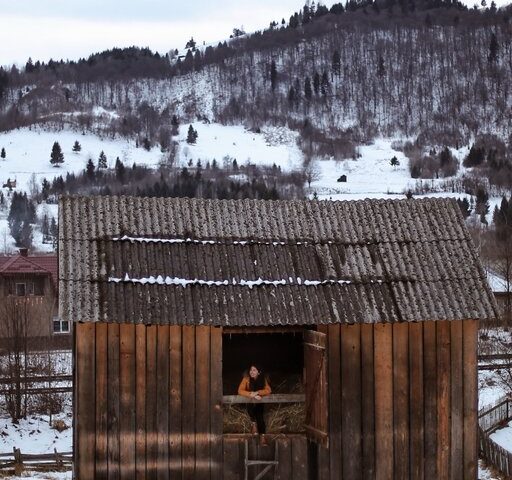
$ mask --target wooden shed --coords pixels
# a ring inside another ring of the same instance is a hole
[[[69,197],[60,201],[60,316],[74,322],[74,439],[75,473],[77,479],[253,479],[262,468],[245,460],[270,460],[278,479],[477,479],[477,321],[497,317],[496,306],[456,202],[446,199],[338,202],[300,201],[232,201],[114,197]],[[250,339],[251,351],[270,363],[288,349],[299,364],[304,385],[305,417],[303,433],[272,435],[270,447],[259,447],[250,435],[223,433],[223,404],[232,399],[225,390],[225,376],[237,354],[232,342],[238,333]],[[270,350],[268,340],[278,333],[287,339]]]

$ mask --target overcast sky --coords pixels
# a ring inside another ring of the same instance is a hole
[[[172,48],[183,48],[186,41],[192,36],[199,42],[214,42],[228,37],[234,27],[243,27],[248,31],[266,28],[272,20],[280,21],[283,17],[287,20],[293,11],[297,11],[305,4],[303,0],[103,0],[0,0],[1,23],[0,32],[0,65],[24,64],[30,56],[33,60],[64,59],[75,59],[113,47],[145,46],[164,54]],[[336,1],[326,0],[324,4],[329,7]]]

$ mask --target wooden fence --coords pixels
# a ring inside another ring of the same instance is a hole
[[[20,475],[24,470],[41,471],[62,471],[71,470],[73,458],[72,452],[58,452],[55,448],[53,453],[43,454],[30,454],[22,453],[21,449],[13,448],[13,453],[0,453],[0,471],[3,473],[12,472],[16,475]]]
[[[505,397],[496,402],[493,406],[484,408],[479,411],[479,439],[480,455],[502,473],[508,477],[512,475],[512,453],[503,448],[491,439],[490,435],[498,429],[505,426],[511,420],[512,412],[512,399]]]

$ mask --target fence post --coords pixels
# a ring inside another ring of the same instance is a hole
[[[14,457],[14,467],[15,475],[18,476],[22,473],[24,469],[22,459],[21,450],[15,447],[13,447]]]
[[[58,453],[56,448],[54,448],[54,450],[56,461],[57,468],[60,469],[63,467],[63,463],[62,456]]]

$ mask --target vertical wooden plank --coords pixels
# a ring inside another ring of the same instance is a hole
[[[132,324],[120,324],[120,331],[120,428],[120,479],[130,480],[135,478],[135,326]]]
[[[223,453],[224,461],[222,467],[222,480],[239,480],[242,478],[243,464],[243,460],[241,460],[239,446],[239,442],[238,438],[226,437],[223,442]]]
[[[136,386],[135,410],[136,432],[135,448],[136,450],[136,480],[145,480],[146,476],[146,357],[147,353],[146,348],[146,325],[140,324],[135,326],[135,356],[136,360],[135,364]]]
[[[108,384],[107,404],[108,410],[108,479],[116,480],[120,478],[120,425],[119,423],[120,411],[120,343],[119,324],[108,324],[108,372],[107,370]]]
[[[393,374],[392,361],[393,357],[392,340],[392,324],[376,324],[374,327],[374,362],[375,384],[375,434],[376,480],[388,480],[394,478],[393,466],[394,462],[393,439]]]
[[[76,355],[77,359],[76,368],[77,383],[76,388],[76,396],[77,406],[75,427],[77,428],[76,463],[77,478],[82,479],[94,478],[95,470],[95,422],[96,422],[94,405],[95,401],[95,324],[91,323],[75,324],[76,332]]]
[[[158,468],[157,464],[158,454],[157,429],[157,367],[157,326],[151,325],[147,327],[146,334],[146,396],[145,400],[146,410],[146,478],[155,480],[158,480]]]
[[[108,344],[107,346],[108,325],[105,323],[96,323],[96,330],[96,401],[96,446],[95,455],[96,459],[95,480],[107,479],[108,474],[107,451],[107,425],[108,421],[107,410],[107,369],[108,363],[107,352]]]
[[[196,351],[195,342],[195,327],[189,326],[184,326],[182,334],[183,349],[182,374],[182,400],[183,404],[182,415],[182,439],[183,443],[182,450],[182,478],[185,480],[195,478],[195,414],[196,410],[195,385],[196,380],[195,369]]]
[[[328,383],[329,405],[329,429],[330,479],[335,480],[342,479],[342,471],[341,454],[342,450],[341,435],[341,377],[340,334],[340,325],[329,325],[328,329]]]
[[[159,480],[165,480],[169,478],[169,391],[169,363],[170,359],[169,350],[169,325],[159,325],[157,328],[157,370],[158,374],[157,378],[156,393],[157,444],[157,467]]]
[[[292,469],[293,469],[291,478],[295,480],[307,480],[308,475],[307,456],[307,441],[305,436],[292,436]]]
[[[394,478],[398,480],[403,479],[409,479],[409,380],[408,372],[409,352],[408,323],[397,323],[393,325],[393,403],[394,433]]]
[[[169,331],[170,391],[169,428],[169,458],[171,477],[172,479],[181,477],[182,467],[182,427],[181,423],[182,411],[182,326],[169,326]]]
[[[423,327],[421,323],[409,323],[409,372],[410,418],[410,474],[411,480],[424,480],[424,395],[423,372]]]
[[[424,364],[424,460],[424,479],[437,478],[437,464],[436,460],[437,452],[437,367],[436,326],[435,322],[423,322],[423,342]]]
[[[436,328],[437,358],[437,395],[438,399],[437,408],[437,434],[438,438],[437,449],[437,454],[438,472],[439,478],[449,478],[450,472],[450,412],[451,408],[450,395],[450,321],[437,322]]]
[[[373,324],[361,324],[361,367],[362,389],[361,398],[362,436],[362,458],[363,478],[370,480],[375,478],[375,406],[374,361]]]
[[[318,451],[318,480],[330,480],[330,465],[329,449],[321,445],[317,445]]]
[[[342,325],[340,329],[341,365],[341,374],[342,382],[341,393],[342,445],[351,447],[342,449],[342,458],[343,478],[357,480],[362,478],[361,423],[361,352],[360,325]]]
[[[451,337],[450,347],[451,349],[451,379],[450,383],[451,387],[451,458],[450,462],[451,466],[451,480],[463,480],[464,476],[464,472],[462,467],[463,463],[463,423],[464,415],[463,400],[464,398],[463,391],[463,328],[462,321],[450,321]]]
[[[278,457],[279,463],[277,469],[277,478],[280,480],[288,480],[292,478],[292,471],[291,442],[290,437],[278,437],[276,441],[278,441]]]
[[[476,480],[477,476],[478,449],[477,445],[478,439],[477,431],[478,395],[477,343],[478,327],[478,321],[474,320],[468,320],[463,322],[463,359],[464,371],[463,394],[464,398],[463,407],[464,412],[463,457],[463,461],[464,479]]]
[[[210,334],[210,403],[211,407],[210,420],[210,460],[211,480],[222,480],[222,474],[223,450],[222,447],[223,423],[222,397],[223,395],[221,377],[222,379],[222,328],[216,328],[212,327]]]
[[[210,427],[210,333],[211,327],[201,326],[196,328],[196,358],[195,379],[196,383],[195,398],[196,411],[195,426],[195,480],[205,480],[210,478],[210,447],[209,443]],[[222,375],[216,378],[216,383],[221,382]]]

